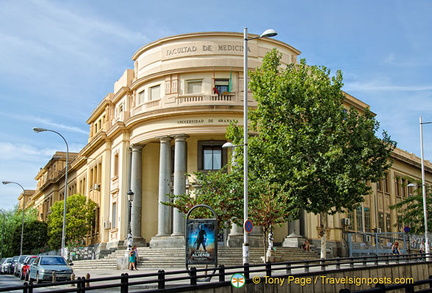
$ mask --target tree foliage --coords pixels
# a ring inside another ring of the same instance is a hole
[[[66,204],[66,245],[73,243],[81,243],[85,237],[91,230],[94,224],[95,218],[96,203],[84,196],[79,194],[68,196]],[[51,212],[48,217],[48,224],[49,244],[51,248],[57,249],[61,247],[61,243],[63,223],[63,211],[64,201],[57,201],[51,208]]]
[[[241,174],[237,172],[227,173],[225,168],[217,171],[205,173],[203,172],[195,173],[195,184],[193,194],[171,195],[174,201],[164,203],[178,209],[182,212],[186,213],[194,206],[201,204],[210,206],[216,212],[219,225],[219,229],[224,228],[229,228],[232,220],[238,224],[242,216],[243,194]],[[206,209],[194,210],[190,218],[205,218],[211,216]]]
[[[17,205],[13,210],[7,211],[1,211],[0,216],[0,226],[1,242],[0,250],[2,256],[12,256],[20,254],[20,250],[22,226],[23,214],[22,210],[19,210]],[[46,224],[37,220],[37,209],[33,208],[29,208],[24,213],[24,222],[23,245],[23,254],[28,254],[34,251],[39,251],[45,247],[47,242],[47,235],[46,228]]]
[[[321,257],[325,257],[326,243],[325,231],[327,227],[327,215],[354,209],[360,204],[371,190],[367,182],[375,182],[384,177],[385,171],[391,166],[390,155],[396,145],[384,130],[380,139],[376,135],[379,125],[370,109],[348,109],[343,106],[344,94],[341,89],[343,85],[341,72],[337,71],[335,76],[330,76],[330,70],[323,66],[308,66],[304,59],[298,64],[290,64],[283,68],[281,64],[281,54],[273,50],[266,54],[261,67],[251,73],[250,88],[258,104],[257,108],[250,113],[249,120],[253,134],[248,139],[249,212],[254,224],[261,226],[268,232],[272,225],[283,223],[298,217],[299,208],[308,212],[321,215]],[[242,201],[241,195],[237,191],[242,190],[243,147],[236,147],[230,174],[214,176],[210,173],[202,174],[199,180],[204,181],[210,188],[199,189],[190,204],[203,203],[204,198],[208,205],[213,206],[228,200]],[[232,124],[227,130],[227,139],[239,146],[244,145],[242,127]],[[218,176],[224,176],[224,185],[220,184]],[[174,204],[185,205],[176,200]],[[230,216],[236,212],[229,210]],[[241,209],[242,205],[234,206]],[[237,192],[231,194],[231,189]]]
[[[420,188],[416,188],[412,194],[405,198],[401,201],[394,205],[390,206],[391,209],[396,209],[398,213],[402,215],[404,224],[410,227],[410,233],[417,234],[424,234],[425,230],[424,221],[423,198],[421,182],[417,182],[417,186]],[[426,190],[427,216],[428,227],[432,227],[432,191],[430,186],[426,186]],[[411,182],[415,180],[410,179]]]
[[[250,89],[258,103],[257,109],[250,113],[251,131],[258,133],[249,139],[250,180],[255,181],[264,178],[271,183],[275,182],[284,187],[284,204],[288,206],[297,206],[309,212],[321,215],[322,227],[321,235],[325,236],[327,214],[351,210],[358,206],[371,189],[367,182],[374,182],[382,178],[386,170],[391,167],[390,155],[396,145],[384,130],[380,139],[376,135],[379,125],[370,109],[346,109],[343,105],[344,95],[341,89],[343,85],[341,72],[337,71],[335,76],[330,77],[330,70],[323,66],[308,66],[304,59],[298,64],[289,64],[284,70],[281,65],[281,56],[275,49],[265,56],[261,67],[251,73]],[[237,135],[233,140],[241,143],[242,138]],[[325,252],[325,237],[322,237],[322,248]],[[239,130],[231,132],[239,134]]]

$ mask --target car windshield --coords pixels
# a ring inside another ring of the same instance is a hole
[[[64,258],[60,257],[44,257],[43,259],[42,257],[40,264],[43,265],[66,265],[66,262]]]

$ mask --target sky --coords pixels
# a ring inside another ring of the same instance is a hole
[[[126,69],[133,69],[132,56],[139,48],[158,39],[184,33],[215,31],[243,32],[245,26],[250,33],[259,34],[270,27],[279,33],[275,38],[301,51],[301,56],[311,65],[325,65],[333,74],[338,70],[343,71],[345,91],[369,105],[380,123],[381,129],[387,131],[398,147],[420,157],[419,117],[423,116],[423,122],[432,122],[432,0],[403,1],[399,0],[304,0],[300,1],[284,0],[259,1],[255,0],[187,0],[146,1],[142,0],[0,0],[0,124],[0,181],[12,181],[21,184],[26,189],[36,189],[36,174],[57,151],[66,151],[66,146],[61,137],[51,132],[35,133],[31,128],[40,127],[55,130],[64,136],[71,152],[79,152],[87,143],[89,128],[86,122],[95,108],[109,92],[113,92],[113,85]],[[7,210],[13,209],[22,190],[17,184],[0,185],[0,209]],[[432,161],[432,125],[424,124],[423,129],[425,159]]]

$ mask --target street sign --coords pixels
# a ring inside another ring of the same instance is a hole
[[[244,223],[244,229],[247,233],[251,233],[253,229],[253,224],[251,220],[246,220]]]

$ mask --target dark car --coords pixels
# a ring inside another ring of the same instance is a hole
[[[15,270],[15,265],[16,267],[19,257],[20,256],[15,256],[12,258],[12,262],[10,268],[10,274],[14,274]]]
[[[67,280],[67,281],[71,280],[71,276],[73,272],[72,268],[68,265],[66,261],[62,256],[45,255],[43,256],[38,256],[33,262],[30,266],[29,280],[31,281],[35,280],[37,283],[41,283],[43,281],[52,281],[54,274],[57,281]]]
[[[30,268],[31,263],[37,258],[37,256],[31,255],[32,256],[27,256],[26,259],[25,259],[20,271],[20,275],[19,276],[21,280],[25,280],[28,281],[28,275]]]

